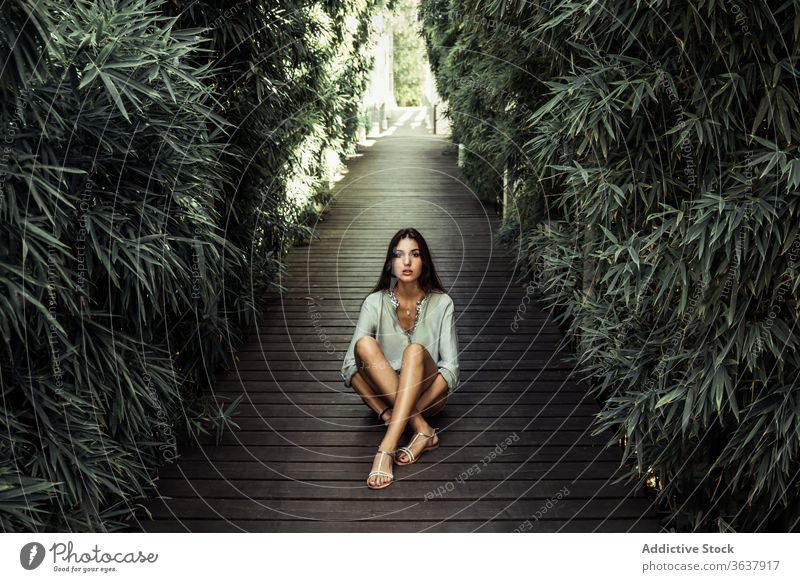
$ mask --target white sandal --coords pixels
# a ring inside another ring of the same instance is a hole
[[[372,489],[381,489],[386,487],[393,482],[393,473],[379,469],[370,472],[367,479],[367,486]],[[374,486],[370,485],[369,479],[374,476],[382,476],[391,478],[385,484],[378,486]],[[395,452],[390,452],[379,449],[377,454],[382,454],[377,467],[381,467],[384,459],[384,455],[389,455],[394,461]]]
[[[395,453],[395,462],[399,465],[405,465],[412,464],[419,459],[415,456],[411,449],[416,439],[420,436],[431,439],[436,435],[438,429],[434,427],[433,433],[429,435],[419,432],[415,434],[408,446],[399,447]],[[441,444],[437,441],[436,445],[429,445],[422,449],[419,454],[422,455],[422,453],[436,449]],[[403,452],[411,461],[404,463],[397,460],[397,454]]]

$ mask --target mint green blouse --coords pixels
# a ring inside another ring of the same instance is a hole
[[[419,343],[426,347],[446,381],[450,392],[454,391],[459,384],[458,340],[454,316],[454,305],[452,299],[448,294],[435,291],[428,294],[417,302],[415,320],[410,332],[403,329],[396,312],[396,308],[399,304],[392,289],[370,293],[363,301],[355,330],[341,368],[341,376],[345,386],[352,387],[350,381],[357,368],[354,352],[356,342],[362,337],[368,335],[375,337],[381,347],[386,358],[397,373],[401,368],[403,350],[412,342]]]

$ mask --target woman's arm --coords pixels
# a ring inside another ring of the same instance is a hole
[[[354,352],[355,346],[358,340],[362,337],[369,335],[374,337],[377,329],[378,314],[376,309],[369,300],[369,295],[362,303],[359,316],[354,333],[351,340],[346,354],[343,360],[341,371],[342,379],[346,387],[352,387],[350,381],[353,375],[357,370]]]
[[[445,379],[451,391],[457,389],[459,382],[459,361],[458,356],[459,352],[457,330],[456,330],[454,314],[454,305],[452,299],[448,296],[440,331],[439,340],[439,371]]]

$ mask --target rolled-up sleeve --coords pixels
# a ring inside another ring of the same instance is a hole
[[[459,363],[458,356],[459,352],[457,331],[455,326],[454,307],[452,299],[448,298],[442,321],[439,339],[439,356],[440,358],[438,363],[439,371],[448,383],[449,390],[453,391],[459,386]]]
[[[368,297],[362,303],[359,316],[355,330],[344,358],[341,370],[341,376],[345,386],[352,387],[350,382],[353,375],[357,370],[354,352],[357,341],[362,337],[369,335],[374,337],[377,329],[377,311]]]

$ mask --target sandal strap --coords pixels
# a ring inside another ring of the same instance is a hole
[[[411,462],[415,462],[416,459],[414,453],[409,449],[411,448],[407,447],[403,446],[403,447],[398,448],[398,452],[401,452],[408,456]]]
[[[413,437],[409,444],[408,443],[407,447],[411,447],[419,436],[421,436],[430,439],[435,435],[436,431],[436,429],[435,428],[433,434],[429,435],[426,434],[421,432],[417,432]]]
[[[407,446],[408,448],[412,447],[414,443],[416,440],[420,435],[425,436],[424,433],[419,432],[413,435],[412,439]]]
[[[387,455],[393,458],[396,452],[391,452],[380,449],[379,448],[377,454],[381,455],[378,465],[379,469],[370,472],[367,478],[374,476],[383,476],[388,477],[393,479],[393,473],[385,471],[380,468],[382,465],[385,456]]]
[[[433,438],[435,436],[438,429],[434,427],[432,434],[428,435],[421,432],[417,432],[412,438],[409,444],[406,446],[399,447],[396,452],[397,453],[401,452],[410,458],[410,460],[412,463],[416,461],[416,457],[410,449],[418,437],[422,436],[429,439]]]
[[[388,477],[393,478],[393,474],[382,470],[376,470],[369,473],[368,478],[374,476],[384,476]]]

